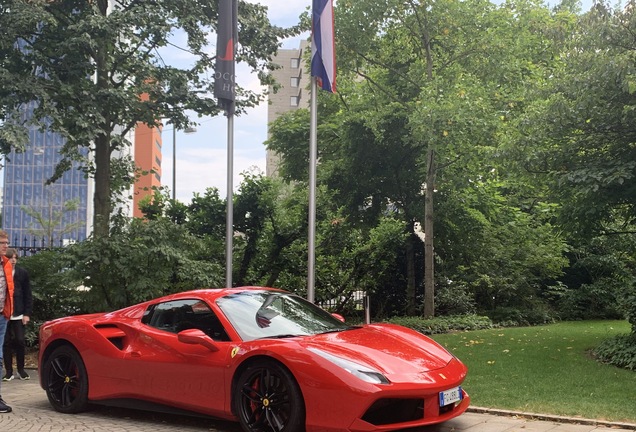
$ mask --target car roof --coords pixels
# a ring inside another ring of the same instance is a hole
[[[214,300],[220,297],[230,294],[238,293],[246,291],[264,291],[287,292],[287,291],[275,288],[256,286],[241,286],[243,287],[221,288],[204,288],[181,292],[158,298],[151,300],[151,303],[167,301],[195,297],[204,297],[210,300]]]
[[[231,294],[249,291],[268,291],[284,293],[288,293],[288,291],[275,288],[256,286],[241,286],[243,287],[221,288],[204,288],[175,293],[141,302],[127,307],[109,312],[94,314],[94,317],[110,316],[135,315],[146,309],[151,305],[171,301],[184,299],[201,298],[213,303],[219,298]]]

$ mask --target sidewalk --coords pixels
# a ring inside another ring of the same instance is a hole
[[[5,432],[170,432],[176,431],[195,432],[242,432],[239,424],[206,418],[174,415],[119,408],[98,406],[88,412],[74,415],[62,414],[53,410],[49,404],[45,392],[39,387],[37,371],[30,369],[31,379],[27,381],[14,380],[2,383],[2,397],[13,409],[12,413],[0,414],[0,431]],[[409,432],[455,432],[459,431],[472,432],[632,432],[636,430],[636,424],[613,423],[524,413],[523,415],[514,412],[473,407],[466,413],[457,418],[439,425],[410,429]]]

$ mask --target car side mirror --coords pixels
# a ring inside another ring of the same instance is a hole
[[[340,314],[336,313],[332,313],[332,317],[333,316],[340,321],[344,323],[345,322],[345,318]]]
[[[198,329],[189,329],[181,331],[177,335],[179,341],[183,343],[197,345],[201,345],[209,349],[210,351],[215,352],[219,351],[218,347],[211,338],[202,331]]]

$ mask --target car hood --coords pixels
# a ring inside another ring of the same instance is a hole
[[[388,324],[378,324],[365,326],[336,333],[319,334],[302,342],[305,347],[324,351],[336,356],[342,357],[358,363],[364,364],[388,375],[419,374],[443,368],[453,359],[452,355],[441,346],[429,338],[419,333],[401,327]]]

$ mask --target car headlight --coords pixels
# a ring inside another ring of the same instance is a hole
[[[308,348],[308,350],[316,354],[329,361],[360,379],[366,382],[374,384],[390,384],[389,380],[380,372],[352,361],[339,357],[316,348]]]

